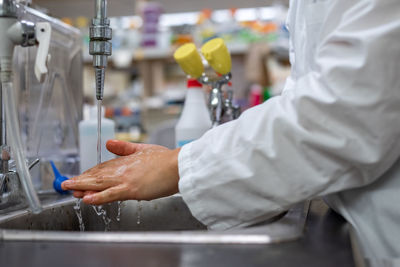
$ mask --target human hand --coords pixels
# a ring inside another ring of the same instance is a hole
[[[86,204],[99,205],[120,200],[150,200],[175,194],[179,192],[178,187],[179,176],[178,167],[178,159],[179,149],[171,150],[161,146],[142,144],[137,144],[114,140],[109,140],[106,145],[109,151],[121,157],[100,164],[78,176],[66,181],[62,183],[63,190],[74,190],[74,196],[82,199]]]

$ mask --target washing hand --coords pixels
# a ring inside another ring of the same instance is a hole
[[[179,149],[171,150],[161,146],[142,144],[135,144],[121,141],[109,140],[106,146],[109,151],[121,157],[103,163],[87,171],[80,175],[62,183],[63,190],[73,190],[76,198],[82,198],[86,204],[99,205],[116,201],[131,200],[150,200],[171,195],[178,193],[178,183],[179,179],[178,164],[178,159]]]

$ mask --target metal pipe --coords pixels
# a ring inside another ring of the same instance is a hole
[[[2,88],[2,84],[0,80],[0,175],[2,175],[8,172],[8,157],[3,153],[3,149],[5,149],[6,142],[5,137],[5,132],[3,135],[3,131],[7,128],[5,128],[3,115],[4,113],[3,99]],[[2,186],[3,180],[0,184]],[[0,196],[2,191],[0,189]]]
[[[3,104],[2,89],[1,80],[0,83],[0,147],[6,143],[3,143]]]
[[[95,18],[98,19],[103,19],[107,17],[107,1],[105,0],[96,0],[95,3],[95,14],[96,14]]]
[[[5,116],[3,96],[2,88],[2,84],[0,81],[0,175],[5,174],[9,172],[9,166],[10,154],[9,149],[7,146],[7,142],[6,125],[6,120]]]

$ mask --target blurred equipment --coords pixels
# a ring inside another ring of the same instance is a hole
[[[50,158],[55,160],[63,173],[77,173],[74,169],[79,162],[76,158],[78,150],[77,124],[82,115],[82,63],[79,31],[24,5],[18,5],[11,1],[0,1],[0,47],[1,79],[2,88],[1,101],[4,106],[5,116],[1,113],[1,138],[0,211],[26,206],[22,192],[25,191],[25,195],[33,212],[39,212],[41,208],[35,189],[41,190],[52,189],[53,176],[49,162]],[[30,159],[35,159],[32,164],[27,165]]]
[[[272,84],[270,72],[268,69],[267,64],[268,57],[270,56],[270,49],[267,43],[255,43],[250,46],[246,61],[245,68],[246,79],[251,83],[258,84],[264,87],[271,86]]]
[[[158,31],[159,25],[159,19],[162,13],[162,9],[161,5],[156,2],[144,2],[142,8],[141,13],[143,22],[142,29],[142,44],[141,42],[142,47],[153,47],[157,46],[157,42],[159,30]]]
[[[25,154],[22,148],[22,144],[18,122],[17,111],[15,104],[12,77],[12,61],[15,46],[19,45],[23,47],[34,46],[37,42],[39,45],[35,65],[35,74],[39,82],[43,82],[47,71],[46,63],[48,54],[51,30],[50,24],[45,22],[35,23],[28,21],[18,21],[17,12],[17,6],[14,1],[2,1],[0,7],[0,60],[2,96],[2,101],[0,109],[6,113],[6,125],[8,130],[11,134],[10,142],[17,171],[10,171],[8,164],[10,157],[10,150],[7,145],[3,142],[3,128],[0,140],[2,146],[1,161],[7,161],[2,164],[1,176],[2,175],[1,190],[1,202],[7,202],[8,199],[15,201],[14,197],[20,193],[18,189],[17,183],[18,177],[33,212],[40,212],[41,206],[38,198],[34,189],[28,167],[25,161]],[[14,186],[9,188],[5,185],[9,183],[10,179],[14,180]],[[4,102],[5,106],[3,110],[3,92],[6,99]],[[4,126],[4,132],[8,132]],[[4,125],[2,121],[2,129]]]
[[[232,65],[231,57],[227,47],[223,40],[220,38],[215,38],[204,44],[201,50],[202,55],[216,73],[218,75],[206,74],[204,71],[202,60],[194,44],[187,44],[181,47],[175,52],[174,57],[184,72],[193,78],[195,78],[203,84],[212,86],[211,88],[209,99],[209,105],[213,127],[215,127],[226,121],[232,120],[238,118],[240,114],[240,108],[233,104],[233,91],[227,91],[227,97],[226,99],[222,88],[224,85],[229,84],[232,77],[231,71]]]

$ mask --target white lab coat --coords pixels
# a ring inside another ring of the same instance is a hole
[[[179,155],[180,191],[194,216],[212,229],[225,229],[249,225],[258,222],[289,208],[295,203],[318,196],[328,196],[329,203],[345,217],[355,228],[363,250],[370,257],[399,257],[400,253],[400,124],[400,0],[291,0],[288,26],[291,33],[291,50],[292,74],[288,80],[283,94],[243,113],[239,119],[209,131],[200,139],[183,147]]]

